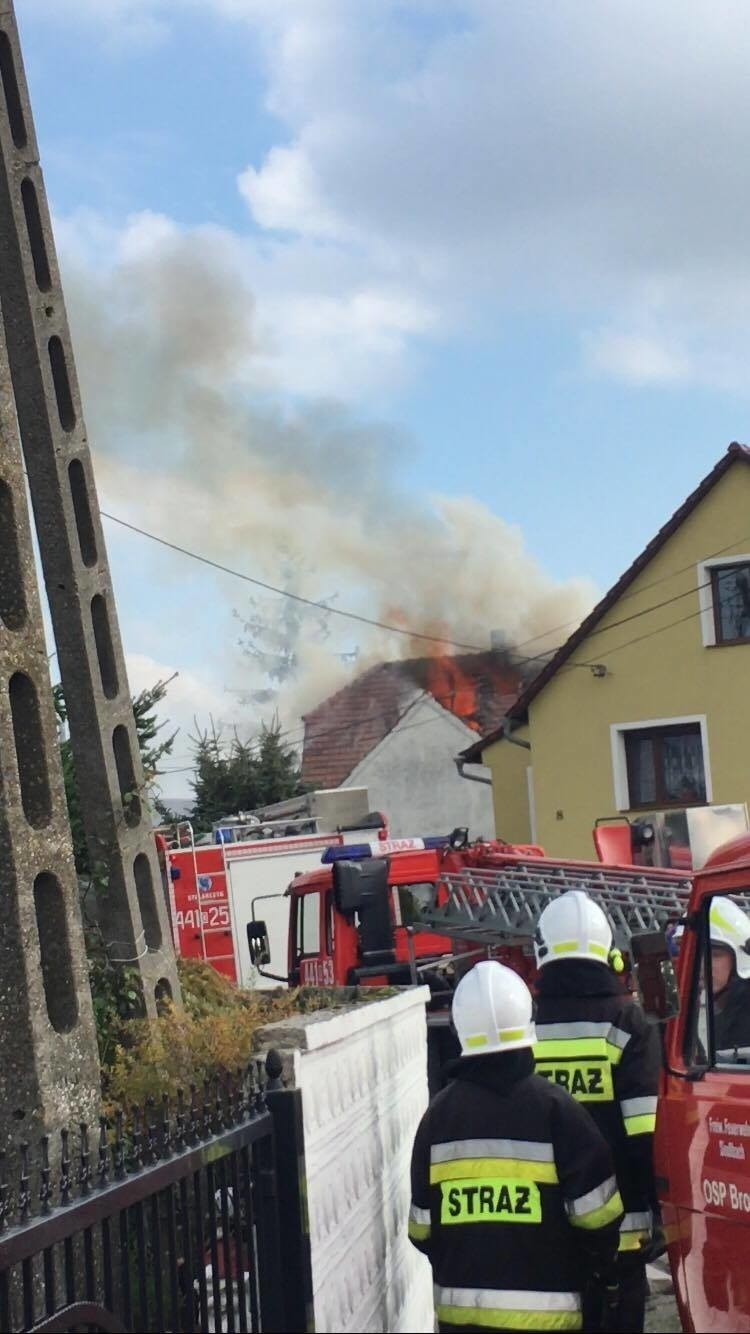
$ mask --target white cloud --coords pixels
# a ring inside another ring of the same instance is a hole
[[[691,374],[691,366],[687,357],[681,352],[646,336],[608,331],[603,332],[586,340],[587,359],[591,369],[638,386],[659,385],[672,385],[685,382]]]
[[[257,304],[257,326],[272,352],[262,369],[288,391],[336,393],[353,400],[402,383],[426,339],[450,338],[472,323],[488,331],[519,308],[568,316],[572,324],[604,331],[587,365],[635,384],[706,382],[746,392],[748,273],[745,255],[750,176],[744,130],[750,115],[750,34],[745,0],[706,6],[701,0],[619,1],[542,0],[528,5],[491,0],[198,0],[53,0],[29,0],[31,7],[100,24],[101,30],[173,28],[190,11],[208,22],[231,21],[265,54],[267,108],[280,124],[277,141],[256,161],[238,165],[238,183],[257,231],[243,238],[226,234],[222,242],[240,252]]]

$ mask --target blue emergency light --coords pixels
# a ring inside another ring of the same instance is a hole
[[[371,843],[344,845],[333,845],[326,849],[321,858],[321,864],[329,865],[339,861],[350,861],[363,860],[373,857],[381,849],[385,850],[384,856],[397,851],[407,851],[432,850],[447,846],[450,841],[449,836],[432,836],[414,841],[415,845],[412,849],[405,845],[408,840],[393,840],[393,846],[389,846],[391,840],[386,840],[381,843]]]

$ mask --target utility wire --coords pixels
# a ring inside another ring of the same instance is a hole
[[[183,547],[105,511],[100,511],[103,517],[134,533],[188,558],[272,593],[318,610],[407,637],[473,652],[492,652],[491,648],[420,632],[412,628],[398,626],[327,604],[266,582]],[[503,651],[509,655],[517,656],[520,662],[532,664],[547,658],[555,650],[548,650],[532,656],[518,654],[518,649],[563,629],[575,622],[567,622],[517,644],[504,646]],[[659,603],[651,605],[600,629],[593,629],[590,634],[598,634],[651,613],[698,590],[691,588]],[[742,541],[750,541],[750,535],[737,539],[729,545],[656,579],[644,587],[650,588],[693,568],[698,564],[726,553]],[[625,593],[622,598],[635,596],[635,593]],[[587,664],[569,664],[574,666]]]
[[[407,637],[458,648],[473,652],[489,652],[491,648],[448,639],[441,636],[427,634],[385,622],[323,603],[271,584],[242,572],[160,537],[105,511],[99,511],[103,517],[170,550],[274,594],[297,602],[307,606],[363,624]]]

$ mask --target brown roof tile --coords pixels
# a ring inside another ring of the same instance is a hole
[[[497,726],[518,695],[520,680],[518,671],[498,650],[481,653],[422,658],[381,664],[369,669],[306,716],[302,769],[303,782],[315,788],[338,787],[366,755],[391,732],[415,699],[415,692],[424,691],[479,733]]]

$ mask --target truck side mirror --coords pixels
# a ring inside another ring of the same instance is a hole
[[[247,937],[251,962],[255,966],[265,966],[270,964],[271,958],[270,945],[266,923],[262,920],[252,920],[247,925]]]
[[[676,1017],[679,1012],[679,995],[673,962],[666,937],[662,931],[637,933],[633,935],[630,942],[630,949],[639,990],[645,1013],[653,1022],[664,1023]]]
[[[333,864],[333,881],[335,904],[338,911],[342,913],[353,913],[371,905],[380,898],[385,898],[388,885],[388,866],[386,858],[371,858],[364,861],[338,861]]]

